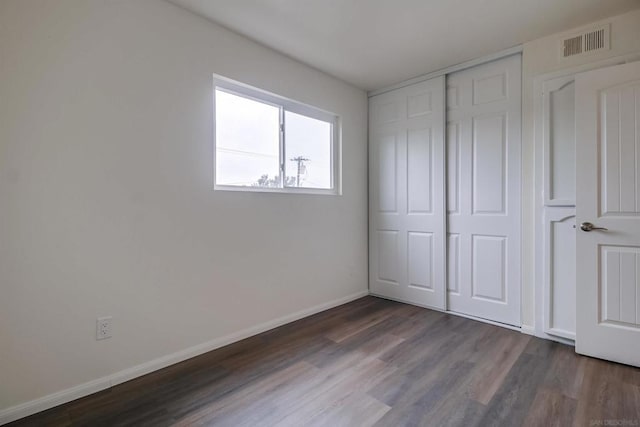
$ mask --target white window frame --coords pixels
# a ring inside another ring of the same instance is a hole
[[[249,192],[300,194],[341,195],[341,119],[337,115],[306,104],[302,103],[235,81],[219,75],[213,74],[213,168],[214,190]],[[276,188],[262,187],[223,185],[217,183],[217,169],[216,157],[217,153],[216,132],[216,93],[218,89],[231,94],[280,108],[280,126],[279,139],[280,143],[279,156],[280,187]],[[286,158],[285,127],[285,111],[298,114],[315,119],[330,123],[332,131],[330,144],[331,156],[331,188],[326,189],[284,186]]]

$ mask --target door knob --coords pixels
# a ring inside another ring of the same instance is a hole
[[[601,230],[606,231],[609,229],[602,227],[597,227],[593,224],[589,222],[584,222],[580,225],[580,229],[583,231],[588,232],[595,230]]]

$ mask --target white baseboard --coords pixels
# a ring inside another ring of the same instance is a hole
[[[8,423],[100,391],[152,372],[197,356],[224,346],[309,316],[360,298],[369,294],[368,289],[357,293],[284,316],[208,342],[185,349],[118,372],[68,389],[59,391],[40,398],[7,408],[0,411],[0,425]]]
[[[521,332],[528,335],[535,335],[535,327],[528,325],[522,325],[521,328]]]
[[[552,341],[559,342],[559,343],[571,346],[575,346],[575,341],[572,339],[551,334],[546,333],[542,331],[537,330],[534,326],[523,325],[521,329],[522,333],[530,335],[539,338]]]
[[[480,322],[516,331],[521,331],[521,326],[517,326],[495,321],[475,316],[457,312],[447,310],[446,313],[449,314],[461,317]]]
[[[399,302],[405,304],[412,305],[423,308],[436,311],[445,312],[442,308],[426,305],[413,302],[399,298],[393,298],[386,296],[380,295],[369,291],[369,295],[379,298],[384,299],[391,301]]]

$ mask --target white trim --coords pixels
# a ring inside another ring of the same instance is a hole
[[[324,121],[330,122],[339,116],[336,114],[318,107],[286,97],[228,78],[217,74],[213,74],[214,88],[219,87],[231,93],[244,97],[248,97],[263,103],[268,103],[274,106],[283,106],[289,111],[294,112]]]
[[[214,184],[214,190],[219,191],[240,192],[263,193],[290,194],[322,195],[335,196],[341,196],[341,192],[337,189],[324,189],[300,187],[284,187],[280,188],[272,187],[260,187],[244,186],[222,185]]]
[[[521,328],[521,332],[528,335],[535,336],[535,328],[534,326],[526,325],[522,325]]]
[[[26,402],[0,411],[0,426],[37,413],[77,399],[106,389],[112,385],[109,377],[103,377],[98,379],[64,390],[53,393],[38,399]]]
[[[406,300],[404,300],[400,298],[393,298],[371,292],[369,292],[369,295],[377,298],[384,299],[391,301],[399,302],[404,304],[411,305],[423,308],[441,312],[445,312],[446,311],[441,308],[439,308],[435,306],[431,306],[417,303]]]
[[[575,347],[575,341],[570,339],[567,339],[563,337],[550,335],[545,335],[547,336],[540,337],[538,338],[546,339],[566,345],[570,346]]]
[[[560,329],[556,328],[548,328],[544,331],[549,335],[551,335],[556,337],[565,339],[570,341],[573,342],[575,341],[575,332]]]
[[[518,45],[507,49],[488,55],[448,67],[426,74],[386,87],[368,92],[368,96],[371,97],[427,80],[459,71],[489,62],[523,52],[523,45]]]
[[[516,326],[487,319],[479,317],[458,312],[451,311],[447,310],[445,313],[455,315],[461,317],[480,322],[516,331],[521,331],[521,327]]]
[[[579,73],[590,71],[601,68],[623,64],[638,61],[640,61],[640,52],[611,57],[594,62],[590,62],[572,67],[566,68],[535,76],[533,80],[534,86],[534,96],[538,97],[542,94],[543,90],[542,86],[544,82],[563,77],[574,76]]]
[[[344,304],[368,295],[369,291],[365,290],[275,319],[174,353],[147,362],[86,383],[53,393],[43,397],[4,409],[0,411],[0,425],[8,423],[114,386],[205,353],[267,331],[292,322]]]
[[[576,346],[573,340],[558,336],[555,336],[543,333],[538,332],[534,326],[526,325],[521,326],[521,332],[524,334],[530,335],[537,338],[548,340],[571,346]]]

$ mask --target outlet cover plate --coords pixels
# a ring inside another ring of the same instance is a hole
[[[112,316],[107,316],[105,317],[101,317],[97,319],[96,324],[96,339],[99,340],[107,339],[112,337]]]

